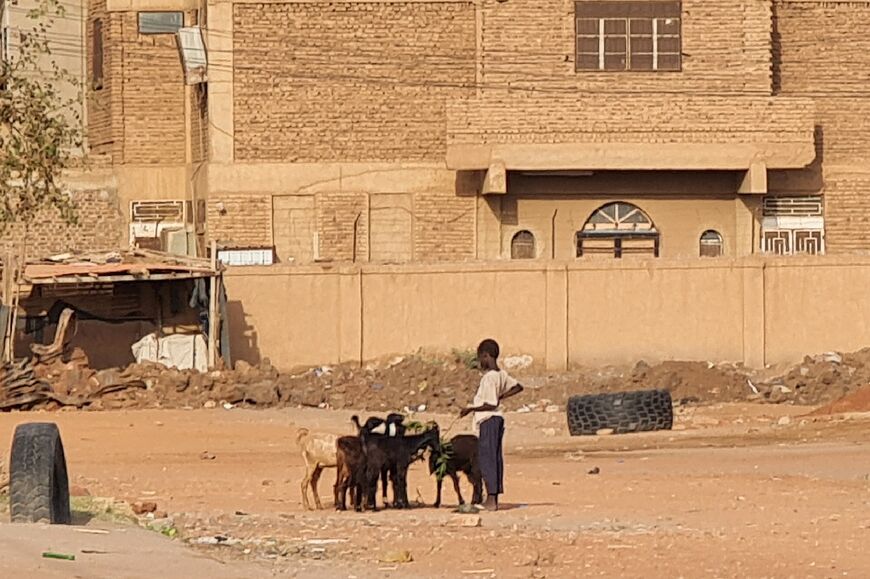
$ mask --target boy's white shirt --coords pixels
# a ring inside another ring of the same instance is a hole
[[[480,430],[480,424],[484,421],[494,416],[502,416],[500,405],[500,400],[506,392],[519,383],[504,370],[489,370],[482,376],[479,387],[473,399],[472,407],[478,407],[484,404],[488,404],[496,407],[496,410],[477,412],[472,413],[472,424],[475,434],[479,436]]]

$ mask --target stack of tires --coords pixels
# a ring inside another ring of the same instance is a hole
[[[673,424],[673,408],[670,393],[666,390],[644,390],[637,391],[577,396],[570,397],[567,406],[568,427],[571,435],[594,435],[601,430],[610,428],[615,434],[671,429]]]

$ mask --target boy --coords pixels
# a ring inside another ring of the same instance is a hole
[[[474,412],[473,425],[475,433],[479,438],[479,453],[480,467],[487,491],[487,497],[483,507],[488,510],[498,510],[498,495],[503,493],[503,469],[502,443],[504,432],[504,421],[500,406],[501,401],[522,392],[523,388],[518,382],[498,367],[499,346],[495,340],[487,339],[481,342],[477,350],[477,356],[479,367],[483,375],[471,406],[460,411],[460,418]]]

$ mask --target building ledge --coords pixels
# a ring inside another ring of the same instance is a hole
[[[731,97],[602,95],[579,97],[502,94],[453,102],[448,107],[447,167],[454,170],[482,170],[501,162],[507,170],[747,170],[754,164],[763,163],[768,169],[791,169],[805,167],[815,159],[814,132],[814,105],[809,99],[769,97]]]

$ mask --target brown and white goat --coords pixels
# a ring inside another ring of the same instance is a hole
[[[311,511],[308,495],[309,485],[314,496],[314,501],[317,509],[323,509],[317,489],[317,485],[323,469],[336,467],[336,435],[327,433],[312,433],[306,428],[299,428],[297,434],[297,442],[301,450],[302,457],[305,464],[305,474],[301,482],[301,488],[303,507]]]

